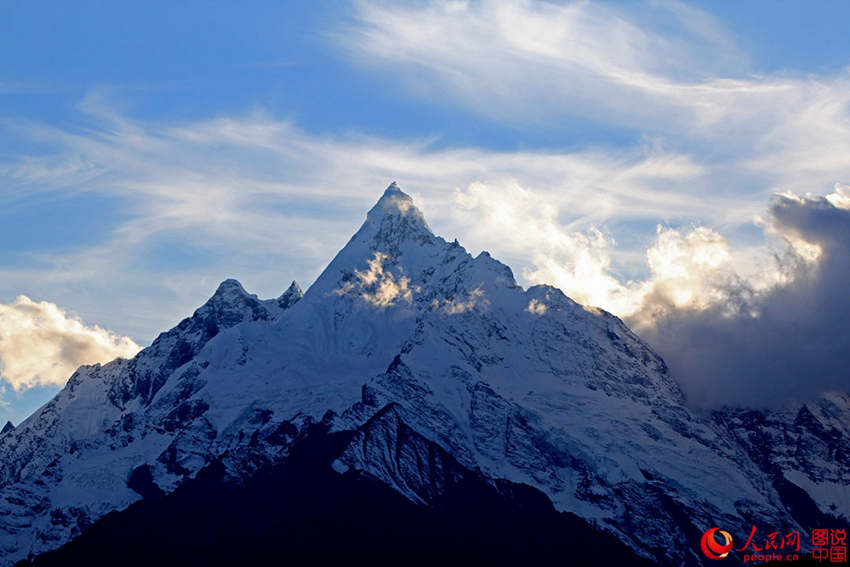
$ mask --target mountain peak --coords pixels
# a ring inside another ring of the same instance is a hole
[[[412,198],[400,188],[397,182],[393,181],[386,189],[381,197],[378,201],[367,214],[367,221],[379,222],[387,216],[398,217],[409,217],[408,221],[415,221],[427,228],[427,224],[421,211],[416,207]]]
[[[235,295],[248,295],[247,292],[239,281],[235,279],[229,278],[220,283],[213,296],[223,297]]]
[[[303,297],[303,291],[297,282],[293,280],[289,287],[277,300],[281,308],[286,309],[293,305]]]
[[[336,293],[360,274],[367,274],[369,270],[383,269],[383,261],[398,262],[404,257],[408,263],[407,270],[412,269],[411,260],[418,264],[424,262],[427,255],[438,254],[436,245],[442,240],[433,234],[422,213],[415,205],[413,199],[401,189],[398,183],[394,181],[387,187],[378,201],[368,212],[365,222],[338,253],[307,292],[307,296],[323,297],[330,293]],[[428,253],[423,255],[422,251],[428,249]]]
[[[225,279],[218,287],[213,295],[195,312],[194,316],[208,322],[214,321],[218,327],[230,327],[246,319],[268,319],[268,312],[255,294],[248,293],[237,279]]]

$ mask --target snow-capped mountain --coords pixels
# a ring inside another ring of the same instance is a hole
[[[850,395],[832,394],[799,409],[774,412],[727,410],[706,416],[690,410],[662,359],[615,316],[577,304],[552,286],[519,287],[509,268],[483,252],[474,258],[460,245],[435,236],[410,198],[393,183],[369,212],[366,221],[304,295],[296,283],[277,299],[259,300],[234,280],[225,280],[207,303],[132,359],[79,368],[57,396],[20,425],[0,432],[0,566],[59,547],[80,534],[109,512],[126,508],[139,499],[170,493],[216,462],[230,479],[247,482],[262,467],[286,462],[294,446],[321,426],[325,434],[346,433],[346,441],[329,461],[332,471],[374,479],[417,504],[428,507],[462,471],[471,471],[486,482],[530,486],[546,495],[556,510],[571,512],[623,541],[640,555],[665,564],[700,564],[697,541],[704,530],[716,525],[745,534],[754,523],[780,530],[807,529],[826,519],[850,520]]]

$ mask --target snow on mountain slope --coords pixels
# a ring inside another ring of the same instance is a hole
[[[803,503],[797,505],[809,508],[809,514],[817,517],[821,512],[850,519],[850,394],[836,392],[825,395],[814,401],[796,408],[770,412],[740,409],[727,409],[715,414],[715,419],[756,464],[777,490],[794,500],[801,490],[807,495]],[[822,517],[821,522],[829,521]]]
[[[519,287],[509,268],[483,252],[474,258],[459,245],[435,236],[410,198],[393,183],[369,212],[363,225],[303,296],[295,282],[278,300],[258,300],[233,280],[226,280],[206,304],[131,360],[80,368],[57,397],[16,428],[0,435],[0,565],[62,545],[109,511],[124,508],[144,494],[171,491],[212,461],[221,458],[233,478],[247,478],[261,465],[285,460],[290,443],[319,420],[336,430],[355,430],[384,409],[467,467],[488,477],[532,485],[547,494],[557,509],[570,511],[619,536],[641,553],[668,564],[698,563],[696,540],[704,529],[718,524],[742,532],[755,522],[781,529],[805,527],[817,512],[850,518],[846,489],[848,481],[848,396],[834,395],[796,413],[722,412],[706,417],[690,411],[663,361],[615,316],[579,305],[551,286]],[[373,437],[354,440],[333,465],[337,471],[356,469],[390,485],[413,501],[423,501],[417,490],[428,476],[427,464],[416,458],[402,468]]]
[[[127,484],[127,475],[132,467],[157,458],[180,438],[175,432],[186,412],[198,411],[198,402],[186,401],[200,384],[188,377],[197,372],[197,366],[190,363],[211,339],[230,328],[249,321],[273,321],[282,311],[275,301],[262,301],[248,294],[236,280],[226,280],[203,306],[173,329],[164,333],[132,360],[118,359],[108,364],[80,367],[57,396],[0,440],[0,561],[15,560],[27,553],[53,548],[77,534],[106,512],[124,507],[139,497]],[[152,400],[169,378],[180,374],[180,392],[165,403],[153,404]]]

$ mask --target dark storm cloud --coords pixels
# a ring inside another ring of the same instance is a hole
[[[794,277],[792,283],[774,288],[766,294],[758,294],[743,282],[731,283],[734,305],[724,304],[707,310],[669,309],[641,334],[662,354],[693,404],[700,406],[736,405],[755,406],[773,406],[814,397],[826,390],[850,390],[850,286],[850,210],[836,206],[826,198],[804,198],[780,197],[770,209],[775,229],[788,240],[802,240],[820,247],[822,253],[816,262],[806,262],[791,250],[778,260]]]

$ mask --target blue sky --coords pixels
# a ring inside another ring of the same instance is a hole
[[[605,2],[277,2],[0,2],[0,304],[1,418],[19,421],[61,387],[64,372],[82,359],[49,360],[49,347],[16,338],[25,309],[17,296],[52,305],[84,330],[59,320],[38,335],[60,343],[76,332],[95,342],[100,357],[122,352],[121,336],[143,346],[202,303],[222,278],[235,277],[262,297],[278,295],[294,278],[306,287],[359,225],[367,208],[394,178],[415,197],[437,233],[459,240],[474,252],[485,248],[511,265],[522,283],[551,282],[578,298],[640,322],[650,296],[662,289],[676,307],[702,309],[724,300],[718,278],[741,278],[754,290],[771,290],[790,278],[770,260],[788,246],[805,255],[805,244],[771,228],[769,206],[776,192],[838,196],[850,180],[848,3],[841,2]]]

